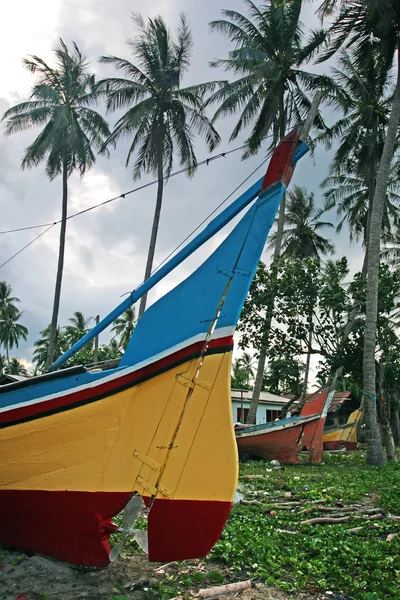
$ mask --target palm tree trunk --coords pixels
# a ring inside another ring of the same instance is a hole
[[[309,376],[310,364],[311,354],[312,340],[313,324],[312,319],[313,313],[312,306],[311,308],[309,316],[310,317],[308,341],[308,353],[307,353],[305,369],[304,380],[300,402],[304,400],[307,394],[307,389]]]
[[[152,271],[154,257],[158,232],[163,197],[164,179],[162,157],[160,157],[158,168],[158,184],[156,205],[155,210],[150,241],[148,255],[145,272],[144,281],[148,279]],[[138,317],[139,319],[145,310],[147,299],[147,293],[142,296],[139,308]]]
[[[389,120],[387,134],[380,163],[371,215],[370,229],[368,243],[368,271],[366,305],[366,322],[364,340],[363,369],[363,392],[367,408],[367,464],[376,466],[383,465],[385,461],[377,418],[376,395],[376,382],[375,361],[379,272],[381,228],[384,205],[391,164],[395,147],[398,127],[400,120],[400,56],[398,56],[398,68],[396,88]]]
[[[378,410],[381,429],[382,440],[385,447],[388,461],[393,462],[397,462],[396,449],[390,423],[390,418],[386,395],[383,390],[384,382],[384,366],[380,364],[378,365],[379,373],[378,381],[379,391],[379,397]]]
[[[399,400],[396,393],[394,404],[392,407],[391,416],[391,428],[393,435],[394,441],[396,446],[400,446],[400,423],[399,404]]]
[[[46,365],[47,369],[53,362],[55,343],[57,331],[58,319],[60,300],[64,261],[66,232],[67,218],[68,194],[68,172],[66,159],[64,160],[62,172],[62,185],[63,189],[62,198],[62,210],[60,234],[59,245],[59,252],[54,299],[52,317],[50,331]]]
[[[7,341],[5,345],[6,350],[6,354],[8,366],[10,370],[10,363],[9,350],[9,346]]]
[[[246,422],[248,424],[256,424],[256,417],[263,380],[268,347],[269,345],[269,336],[272,320],[274,299],[272,297],[270,305],[267,308],[267,312],[265,322],[265,327],[262,344],[258,360],[256,376],[254,382],[252,397]],[[280,254],[281,250],[285,215],[285,195],[284,195],[281,202],[279,213],[277,228],[276,241],[272,264],[272,271]]]
[[[379,412],[381,429],[382,439],[383,443],[385,447],[387,456],[387,460],[391,462],[397,462],[397,457],[396,450],[393,433],[391,428],[386,396],[382,391],[379,396]]]

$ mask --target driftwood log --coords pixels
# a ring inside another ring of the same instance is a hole
[[[194,598],[198,598],[207,599],[214,598],[232,593],[236,593],[241,592],[247,589],[251,588],[252,584],[250,580],[218,586],[213,587],[199,590],[194,596]]]
[[[343,523],[348,521],[352,519],[355,520],[379,520],[384,518],[384,516],[381,512],[377,514],[367,515],[348,515],[336,518],[334,516],[328,517],[319,517],[302,521],[301,520],[301,525],[305,525],[308,524],[312,525],[321,524],[334,524]]]

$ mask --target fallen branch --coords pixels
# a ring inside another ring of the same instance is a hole
[[[153,570],[153,573],[158,574],[164,574],[164,570],[170,566],[176,564],[176,561],[172,561],[174,562],[170,562],[158,567]]]
[[[379,514],[384,514],[383,509],[379,508],[367,509],[369,508],[362,508],[359,504],[354,506],[342,507],[335,507],[315,506],[306,508],[298,512],[298,514],[302,514],[314,511],[319,511],[321,512],[334,513],[330,515],[333,519],[340,516],[344,516],[349,513],[356,515],[362,514],[366,515]]]
[[[261,507],[266,510],[271,510],[275,509],[288,510],[297,506],[299,506],[302,504],[299,502],[289,502],[275,503],[271,504],[265,503],[255,500],[247,500],[241,499],[240,504],[257,506]]]
[[[238,477],[240,478],[238,479],[245,479],[249,480],[254,479],[263,479],[266,477],[263,475],[242,475]]]
[[[400,534],[398,533],[392,533],[388,535],[386,539],[386,542],[390,542],[394,539]]]
[[[298,535],[302,533],[298,531],[293,531],[281,529],[276,529],[277,532],[281,533],[285,533],[294,535]]]
[[[251,588],[252,584],[250,580],[245,581],[223,585],[199,590],[199,592],[193,597],[198,598],[208,599],[225,595],[232,593],[236,593],[241,592],[247,589]]]
[[[339,518],[327,517],[319,517],[301,521],[300,525],[304,525],[329,524],[333,524],[342,523],[350,520],[351,518],[350,516],[346,516],[344,517]]]
[[[350,520],[361,520],[359,519],[368,520],[379,520],[384,518],[384,514],[380,513],[379,514],[375,514],[367,516],[361,515],[348,515],[338,518],[334,518],[334,516],[328,517],[319,517],[303,521],[301,521],[301,525],[304,525],[308,524],[312,525],[321,524],[336,524],[346,522]]]
[[[352,529],[347,529],[346,532],[350,534],[356,534],[360,532],[363,528],[361,525],[360,527],[350,528]]]

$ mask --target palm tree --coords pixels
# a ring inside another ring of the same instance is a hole
[[[12,375],[19,375],[26,376],[27,372],[25,367],[21,361],[17,358],[12,358],[5,370],[5,373]]]
[[[11,296],[12,290],[11,286],[4,281],[0,281],[0,311],[6,308],[10,308],[19,311],[15,305],[15,304],[20,302],[19,298]]]
[[[109,349],[111,355],[112,355],[116,358],[120,357],[122,353],[121,352],[120,344],[118,342],[115,338],[112,338],[109,343],[109,344],[104,347]]]
[[[67,344],[71,346],[74,344],[89,331],[90,327],[90,323],[93,319],[93,317],[85,318],[82,312],[78,311],[73,312],[73,317],[68,319],[70,325],[64,327]],[[93,345],[93,342],[90,342],[91,346]]]
[[[123,314],[123,315],[116,320],[111,330],[114,332],[114,338],[119,335],[119,346],[125,350],[130,340],[136,325],[135,314],[135,307],[129,307]]]
[[[0,313],[0,343],[5,347],[8,366],[10,363],[9,350],[13,348],[14,346],[18,348],[19,342],[22,339],[26,341],[28,333],[28,329],[19,323],[18,321],[22,315],[12,304],[2,309]]]
[[[255,378],[254,377],[254,360],[251,354],[247,352],[243,352],[243,353],[240,359],[241,365],[241,369],[246,376],[247,380],[247,383],[250,384],[251,379]]]
[[[315,258],[320,258],[321,256],[334,253],[335,245],[317,232],[325,228],[333,228],[333,223],[319,220],[320,218],[327,210],[323,208],[316,208],[315,203],[315,198],[313,193],[308,193],[306,189],[295,186],[288,194],[287,208],[285,216],[285,223],[289,226],[283,230],[282,237],[282,250],[281,254],[282,258],[294,259]],[[270,248],[274,248],[276,243],[277,233],[275,232],[271,237]]]
[[[350,241],[362,241],[365,246],[367,245],[368,224],[370,211],[370,189],[363,178],[356,173],[348,173],[343,170],[340,174],[327,176],[321,185],[327,189],[324,195],[326,200],[324,209],[329,210],[336,206],[337,214],[340,220],[336,228],[337,233],[341,231],[344,224],[347,223],[350,237]],[[398,173],[392,170],[387,188],[386,199],[382,223],[382,239],[389,243],[396,231],[392,228],[399,225],[400,186]]]
[[[34,74],[38,75],[38,79],[32,90],[31,99],[12,107],[4,113],[2,120],[6,122],[6,135],[39,126],[44,126],[41,132],[25,152],[21,165],[23,169],[36,166],[45,159],[45,172],[51,181],[60,174],[62,178],[62,205],[58,263],[47,360],[47,367],[52,363],[54,355],[64,260],[68,200],[68,178],[77,169],[82,177],[95,161],[94,150],[99,150],[110,133],[107,123],[100,114],[89,107],[98,97],[95,91],[95,77],[88,70],[88,64],[75,43],[71,51],[61,39],[55,50],[56,66],[51,68],[39,57],[33,56],[23,61],[26,68]]]
[[[322,9],[331,12],[337,7],[333,22],[328,31],[331,41],[329,50],[322,55],[320,61],[330,57],[340,48],[354,47],[355,66],[365,65],[373,47],[378,53],[383,67],[387,70],[397,61],[397,76],[385,140],[379,166],[371,210],[368,244],[368,261],[366,311],[366,323],[364,341],[363,366],[363,395],[367,409],[367,463],[371,465],[383,465],[385,461],[377,419],[376,396],[376,374],[375,363],[378,297],[378,289],[381,231],[385,200],[391,165],[396,144],[398,127],[400,122],[400,3],[392,0],[365,0],[361,3],[357,0],[325,0]]]
[[[330,175],[323,183],[323,187],[332,186],[326,195],[327,201],[326,207],[331,208],[338,202],[338,216],[345,215],[339,225],[339,231],[344,221],[348,221],[351,237],[357,240],[361,237],[366,245],[369,223],[379,164],[382,154],[390,110],[390,100],[387,93],[392,81],[390,74],[382,66],[382,60],[377,52],[371,51],[361,66],[357,65],[355,53],[342,53],[339,58],[340,69],[333,69],[335,81],[344,88],[349,100],[345,105],[346,115],[319,136],[319,140],[325,142],[327,147],[331,148],[333,140],[338,140],[339,144],[331,164]],[[390,231],[390,221],[397,218],[397,207],[390,206],[398,200],[397,193],[399,188],[396,175],[392,174],[388,189],[393,194],[386,203],[383,225],[385,230]]]
[[[33,354],[33,358],[37,365],[37,369],[44,370],[47,364],[48,351],[50,343],[51,329],[51,323],[45,329],[40,332],[41,337],[34,343],[35,350]],[[57,327],[53,353],[55,360],[68,349],[68,345],[65,336],[60,327]]]
[[[324,39],[324,32],[317,31],[313,33],[307,45],[302,44],[302,26],[300,19],[302,4],[301,0],[270,0],[259,9],[251,0],[243,0],[249,12],[248,17],[236,11],[230,10],[222,10],[224,18],[210,23],[211,29],[226,35],[235,46],[229,53],[228,58],[217,60],[211,63],[211,67],[221,67],[240,77],[234,81],[221,86],[208,100],[207,104],[220,104],[212,120],[241,111],[241,115],[231,135],[231,140],[235,139],[243,129],[253,123],[251,133],[247,140],[247,149],[245,156],[255,153],[260,149],[263,140],[268,133],[272,132],[271,147],[275,147],[288,128],[303,121],[311,105],[307,92],[317,89],[334,90],[333,83],[328,76],[322,76],[302,70],[305,63],[309,61]],[[321,126],[323,122],[319,114],[316,123]]]
[[[307,92],[317,88],[334,93],[334,85],[329,77],[306,72],[301,68],[310,60],[324,38],[324,33],[314,32],[305,47],[302,43],[302,26],[300,20],[302,0],[270,0],[259,9],[251,0],[244,0],[249,16],[230,10],[223,10],[224,19],[211,22],[211,29],[225,34],[236,47],[229,52],[228,59],[214,61],[211,66],[221,67],[240,77],[233,82],[224,84],[208,99],[207,104],[219,104],[212,121],[241,110],[239,119],[231,135],[231,140],[235,139],[244,128],[252,124],[252,129],[247,141],[245,157],[258,151],[266,134],[272,133],[271,146],[275,146],[289,128],[303,121],[311,105]],[[273,307],[272,302],[266,314],[264,339],[259,355],[251,405],[247,420],[248,424],[255,422],[257,405],[262,387]],[[280,255],[285,209],[285,197],[280,204],[274,259]],[[316,119],[317,126],[325,126],[319,113]]]
[[[129,42],[135,62],[113,56],[102,57],[101,62],[115,66],[125,77],[101,80],[99,88],[107,95],[107,110],[111,111],[128,108],[127,112],[118,120],[112,133],[107,139],[106,146],[127,135],[133,138],[126,161],[127,166],[136,150],[137,154],[133,167],[133,178],[139,178],[145,173],[153,173],[158,179],[157,197],[144,279],[151,275],[162,204],[164,184],[171,172],[174,154],[177,154],[180,165],[188,169],[190,175],[197,166],[193,143],[195,133],[203,136],[210,151],[219,143],[220,137],[205,115],[202,99],[207,90],[213,89],[213,84],[196,85],[185,88],[181,87],[182,79],[190,64],[193,44],[190,30],[185,17],[181,15],[175,40],[161,17],[148,20],[147,25],[141,16],[134,15],[133,20],[136,26],[135,36]],[[145,310],[147,295],[143,295],[139,309],[139,318]]]

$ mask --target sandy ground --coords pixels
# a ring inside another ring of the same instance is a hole
[[[161,573],[155,572],[160,565],[150,563],[144,555],[137,555],[129,558],[119,559],[113,564],[100,570],[85,570],[37,555],[27,556],[17,551],[6,549],[0,545],[0,600],[139,600],[154,599],[169,596],[157,590],[163,581],[167,586],[166,573],[173,573],[174,566],[161,569]],[[229,600],[299,600],[322,600],[322,596],[305,593],[288,594],[259,583],[253,583],[252,588],[241,593],[220,597]],[[180,564],[178,568],[198,569],[199,562],[189,561]],[[224,572],[220,565],[207,564],[207,570],[214,569]],[[183,598],[191,598],[199,588],[192,588]]]

